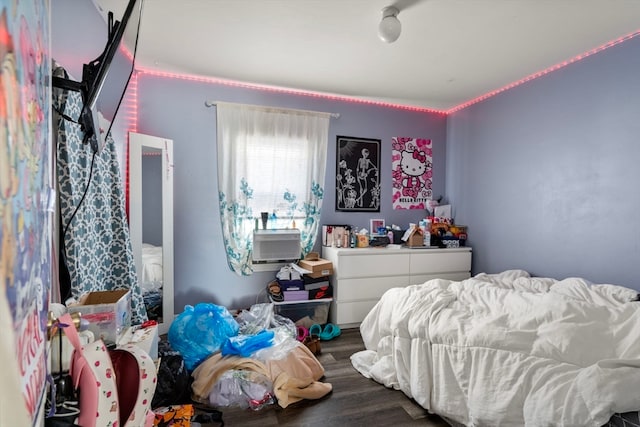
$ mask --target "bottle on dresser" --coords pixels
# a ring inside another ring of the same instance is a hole
[[[349,246],[351,248],[355,248],[356,246],[357,238],[356,233],[357,235],[357,228],[355,227],[351,230],[350,234],[349,239],[350,237]]]
[[[421,223],[424,223],[423,230],[423,242],[424,246],[429,247],[431,246],[431,219],[429,218],[425,218],[427,219],[421,221]]]

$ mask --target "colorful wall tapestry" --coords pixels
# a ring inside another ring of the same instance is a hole
[[[430,139],[396,137],[392,139],[392,178],[393,182],[392,201],[394,209],[427,209],[427,203],[432,197],[432,143]]]
[[[24,406],[11,405],[12,411],[0,410],[0,425],[25,425],[19,418],[23,412],[35,422],[41,415],[40,410],[45,388],[46,370],[47,315],[52,276],[51,266],[54,195],[53,187],[50,127],[51,81],[49,51],[49,0],[33,0],[29,1],[5,1],[0,4],[0,258],[0,311],[8,308],[11,317],[3,315],[3,322],[12,321],[11,328],[3,328],[0,360],[8,360],[6,352],[12,352],[18,364],[17,371],[10,365],[2,365],[2,377],[3,391],[11,401],[23,401]],[[10,384],[20,383],[21,390],[15,390]],[[15,383],[9,375],[20,377]]]

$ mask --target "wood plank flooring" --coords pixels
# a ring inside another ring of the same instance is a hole
[[[303,400],[284,409],[275,404],[257,411],[229,407],[217,408],[223,412],[224,427],[242,426],[247,427],[294,426],[319,427],[342,426],[418,426],[443,427],[448,425],[442,418],[429,414],[412,400],[408,398],[400,391],[388,389],[372,380],[365,378],[352,367],[350,357],[353,353],[365,349],[358,329],[345,329],[340,336],[330,341],[321,341],[322,353],[317,357],[325,369],[325,378],[321,381],[333,384],[333,392],[319,400]],[[202,424],[202,427],[219,426],[219,423]]]

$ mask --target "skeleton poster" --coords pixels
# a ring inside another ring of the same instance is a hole
[[[336,211],[347,211],[380,212],[380,140],[337,136],[336,193]]]
[[[394,209],[427,209],[427,202],[432,199],[432,143],[430,139],[395,137],[392,140],[392,201]]]

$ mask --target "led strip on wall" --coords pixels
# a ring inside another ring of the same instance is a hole
[[[543,76],[557,70],[586,58],[592,55],[619,44],[636,36],[640,35],[640,30],[638,30],[629,34],[604,44],[591,50],[567,60],[530,75],[519,80],[492,91],[454,107],[445,111],[446,114],[450,114],[463,109],[469,106],[482,101],[507,90]]]
[[[309,91],[290,89],[247,83],[224,79],[160,71],[144,67],[136,68],[128,89],[135,93],[125,101],[131,125],[130,130],[135,132],[137,128],[137,79],[141,76],[147,75],[168,78],[185,80],[270,92],[312,97],[344,102],[386,107],[401,110],[448,115],[485,100],[496,95],[565,67],[635,37],[640,35],[640,29],[572,58],[525,77],[519,80],[496,89],[446,110],[440,110],[431,108],[411,106],[372,100],[366,100],[352,97],[327,94]]]

